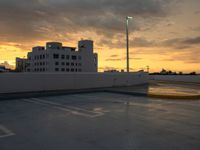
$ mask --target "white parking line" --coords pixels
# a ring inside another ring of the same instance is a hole
[[[5,138],[6,137],[16,135],[14,133],[2,125],[0,125],[0,132],[4,132],[2,133],[4,134],[0,135],[0,138]]]
[[[84,109],[72,106],[67,106],[62,104],[49,101],[37,98],[33,98],[29,99],[24,99],[24,101],[25,101],[38,104],[42,105],[51,106],[54,108],[64,111],[69,112],[72,114],[81,116],[93,118],[98,117],[104,115],[104,113],[102,112],[91,111]]]

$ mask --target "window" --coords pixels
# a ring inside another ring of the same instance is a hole
[[[72,60],[76,60],[78,58],[74,55],[72,55]]]
[[[56,59],[60,58],[59,57],[59,54],[53,54],[53,58]]]
[[[69,66],[69,62],[66,62],[66,66]]]
[[[78,63],[78,66],[81,66],[81,63]]]
[[[45,59],[45,55],[43,55],[43,59]]]
[[[74,66],[74,63],[71,63],[71,66]]]
[[[75,69],[75,72],[77,72],[77,69]]]
[[[78,56],[78,59],[81,60],[81,56]]]
[[[58,66],[59,64],[59,62],[55,62],[55,65]]]
[[[42,57],[44,56],[40,55],[40,59],[42,59]]]
[[[43,65],[45,65],[45,62],[43,62]]]
[[[68,59],[69,61],[70,56],[68,55],[66,55],[66,59]]]
[[[45,68],[43,68],[43,73],[45,70]]]
[[[62,68],[61,71],[64,72],[65,70],[65,68]]]
[[[75,69],[71,68],[71,72],[74,72],[74,70]]]
[[[61,55],[61,58],[64,59],[65,59],[65,55]]]
[[[40,62],[40,66],[44,65],[42,64],[44,63]]]
[[[59,68],[55,68],[55,71],[59,71]]]
[[[65,62],[62,62],[63,67],[65,64]]]
[[[66,71],[69,72],[71,70],[68,68],[66,68]]]

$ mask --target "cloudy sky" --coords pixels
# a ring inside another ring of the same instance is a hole
[[[147,65],[150,66],[151,71],[159,71],[163,68],[178,71],[190,72],[195,71],[200,72],[200,0],[0,0],[0,63],[15,65],[15,57],[24,57],[29,50],[34,46],[39,45],[43,46],[48,41],[57,41],[62,42],[68,46],[76,46],[79,39],[92,39],[95,43],[95,50],[99,55],[99,70],[110,69],[125,69],[126,64],[125,59],[126,55],[125,44],[125,16],[132,16],[133,18],[130,23],[130,59],[131,69],[134,71],[146,68]]]

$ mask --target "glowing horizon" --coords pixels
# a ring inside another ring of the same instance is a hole
[[[132,16],[135,18],[130,23],[129,29],[130,31],[130,67],[132,71],[137,71],[142,69],[146,69],[146,66],[150,66],[150,72],[159,72],[162,68],[178,72],[196,72],[200,73],[200,10],[200,1],[194,0],[189,1],[185,0],[180,1],[174,0],[164,1],[166,0],[144,0],[142,4],[139,0],[126,0],[120,3],[114,0],[100,1],[89,0],[89,1],[82,0],[80,5],[78,0],[71,0],[67,1],[59,0],[42,0],[32,1],[19,0],[19,4],[9,0],[2,0],[0,3],[0,17],[1,21],[0,26],[1,33],[0,34],[0,64],[9,63],[7,65],[13,68],[15,67],[15,58],[27,56],[27,52],[31,51],[32,47],[40,45],[43,46],[46,42],[53,41],[61,42],[65,45],[70,46],[77,46],[77,42],[81,39],[90,39],[94,41],[95,45],[95,51],[99,56],[99,71],[110,69],[125,70],[126,66],[125,23],[125,16]]]

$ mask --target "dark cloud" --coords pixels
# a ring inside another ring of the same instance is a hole
[[[199,36],[197,37],[193,37],[181,38],[177,38],[165,40],[164,41],[160,40],[147,40],[147,39],[142,37],[136,38],[131,40],[132,46],[141,47],[147,47],[145,48],[152,47],[164,47],[173,48],[173,50],[186,49],[190,48],[194,45],[196,45],[200,44],[200,38]]]
[[[108,58],[110,59],[106,59],[106,61],[121,61],[123,59],[119,58]]]
[[[157,17],[163,17],[167,15],[169,3],[174,0],[104,0],[47,0],[0,0],[0,17],[1,21],[0,28],[2,32],[0,33],[0,37],[5,37],[4,40],[7,41],[19,42],[20,41],[27,42],[35,40],[39,41],[46,39],[58,39],[66,37],[66,33],[70,34],[79,32],[90,31],[102,34],[106,36],[111,36],[124,31],[124,17],[128,15],[139,17],[146,17],[150,18]],[[134,29],[139,30],[140,26],[139,28],[136,21],[134,24],[130,24]]]
[[[156,41],[145,39],[147,38],[138,37],[136,38],[131,39],[130,44],[131,46],[142,47],[155,47],[157,45]]]
[[[196,16],[196,14],[200,14],[200,10],[196,11],[194,13]]]
[[[200,59],[200,53],[199,49],[193,49],[195,50],[185,51],[187,52],[182,52],[178,54],[173,56],[174,58],[175,59],[181,61],[185,63],[189,63],[198,64],[200,63],[199,57]],[[195,70],[200,68],[194,68]]]
[[[174,38],[166,40],[151,40],[144,38],[146,37],[141,37],[131,38],[129,39],[130,47],[141,48],[171,48],[171,50],[176,51],[183,50],[187,50],[192,47],[197,46],[200,44],[200,38],[199,36],[197,37],[177,38]],[[121,36],[117,36],[113,37],[113,40],[111,40],[104,38],[101,39],[96,43],[101,46],[106,46],[110,48],[125,48],[126,46],[126,41],[124,36],[122,34]],[[153,50],[154,54],[156,51],[157,50]],[[120,37],[122,38],[117,38]]]
[[[119,55],[112,55],[109,57],[114,58],[119,57]]]
[[[188,30],[191,30],[195,32],[196,34],[196,32],[200,32],[200,26],[195,26],[197,27],[189,27]]]
[[[171,62],[180,61],[187,64],[193,63],[191,64],[199,64],[200,62],[199,57],[200,59],[200,53],[199,49],[192,49],[194,50],[183,51],[179,51],[179,53],[175,52],[176,53],[171,52],[170,54],[172,55],[166,55],[164,56],[168,58],[161,58],[163,57],[157,58],[153,58],[154,61],[169,61]],[[196,69],[195,67],[194,69]]]
[[[114,37],[113,36],[113,40],[108,39],[103,37],[104,38],[102,38],[96,43],[101,46],[106,46],[110,48],[122,48],[126,47],[126,44],[125,35],[122,34]],[[145,39],[147,38],[141,37],[137,37],[135,38],[131,38],[129,39],[130,47],[154,47],[158,46],[158,43],[156,41]]]
[[[162,45],[167,47],[171,47],[178,50],[183,49],[181,50],[191,48],[192,46],[199,45],[200,43],[200,37],[198,36],[199,37],[195,37],[179,38],[171,39],[163,41],[160,45],[162,46]]]
[[[200,44],[200,35],[199,37],[191,38],[184,39],[182,42],[184,44],[190,44],[188,45],[192,44],[190,45],[196,44]]]
[[[107,60],[106,58],[106,61],[123,61],[127,59],[126,57],[121,57],[118,55],[117,55],[114,57],[110,56]],[[142,60],[142,58],[136,57],[130,57],[129,60]]]

